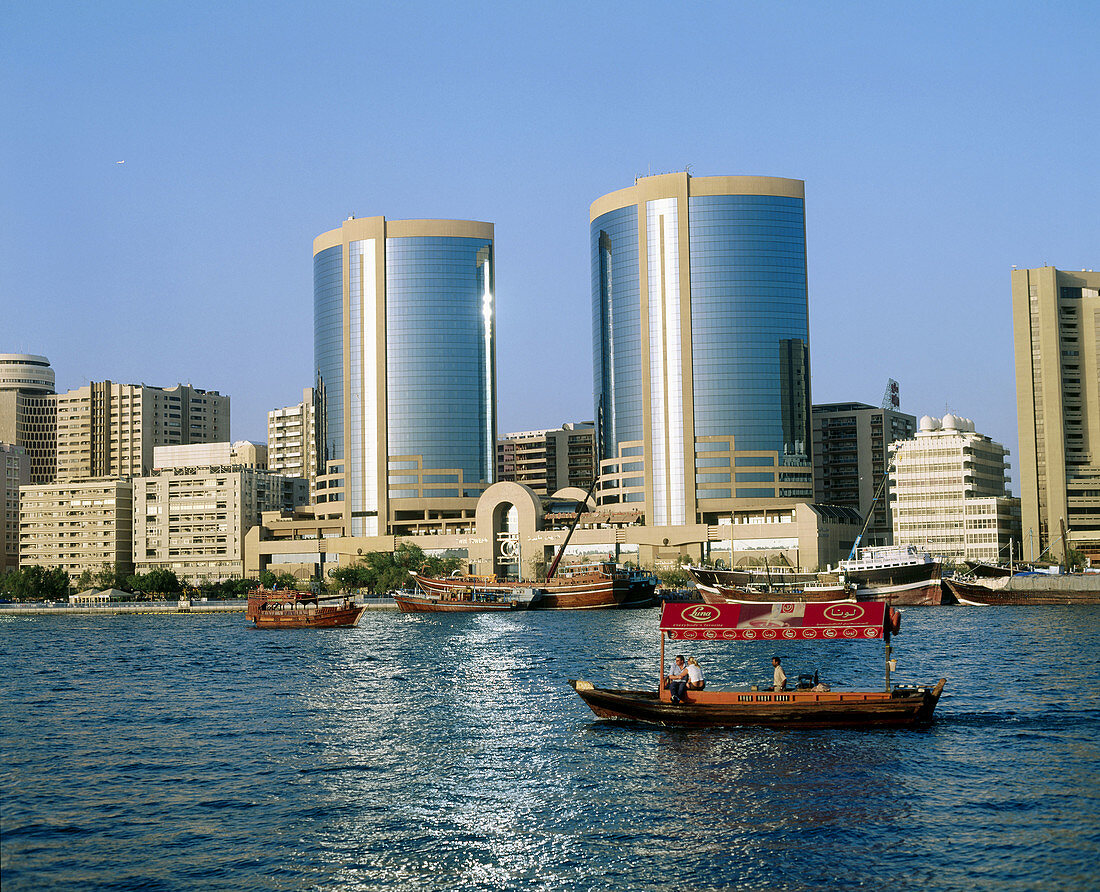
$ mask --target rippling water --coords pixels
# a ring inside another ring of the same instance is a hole
[[[1100,885],[1100,701],[1099,610],[1087,608],[908,609],[897,645],[898,683],[949,680],[934,723],[919,730],[676,730],[598,721],[566,684],[571,676],[614,685],[653,686],[657,671],[657,611],[455,616],[368,614],[355,630],[257,632],[240,616],[0,617],[2,882],[5,892],[43,888],[184,890],[383,889],[787,889],[913,887],[948,889],[1093,889]],[[881,643],[783,644],[787,675],[817,669],[838,687],[881,685]],[[698,646],[697,653],[714,687],[768,681],[772,649],[762,644]]]

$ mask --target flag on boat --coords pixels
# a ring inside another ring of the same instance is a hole
[[[887,605],[883,602],[864,602],[843,601],[811,603],[782,602],[770,603],[703,604],[666,603],[663,608],[660,629],[672,639],[685,640],[726,640],[730,641],[872,639],[883,637]]]

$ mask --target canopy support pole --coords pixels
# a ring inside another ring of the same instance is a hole
[[[660,637],[659,660],[660,658],[658,685],[658,695],[664,688],[664,676],[665,654],[665,634],[663,630],[659,632]]]
[[[892,647],[891,646],[888,642],[885,646],[885,690],[888,694],[891,690],[890,685],[890,680],[891,668],[890,664]]]

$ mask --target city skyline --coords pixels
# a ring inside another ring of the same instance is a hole
[[[1087,47],[1100,29],[1088,5],[935,4],[903,12],[865,4],[834,10],[738,4],[669,21],[666,6],[639,4],[630,16],[566,4],[558,20],[505,6],[475,24],[456,11],[311,10],[287,4],[262,7],[132,8],[110,4],[19,7],[9,12],[2,73],[18,99],[1,149],[11,232],[0,248],[6,351],[49,356],[61,393],[97,380],[215,389],[233,398],[232,439],[265,440],[267,411],[292,404],[313,381],[311,238],[347,215],[486,220],[497,233],[498,432],[545,428],[590,417],[593,387],[587,213],[590,202],[638,176],[691,168],[693,175],[765,175],[805,180],[812,401],[878,403],[890,377],[901,381],[902,410],[917,416],[955,411],[1012,451],[1012,491],[1019,492],[1010,270],[1051,265],[1067,271],[1096,266],[1098,177],[1087,121],[1096,117],[1099,89],[1063,44],[1067,34]],[[525,363],[533,350],[554,354],[561,377],[530,398]],[[360,103],[338,60],[354,58],[365,33],[371,60]],[[1066,123],[1061,129],[1038,126],[1053,113]],[[652,44],[663,63],[637,49]]]

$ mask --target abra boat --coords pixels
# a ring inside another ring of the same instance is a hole
[[[627,690],[600,688],[585,680],[569,680],[572,687],[598,717],[685,726],[722,726],[755,725],[794,727],[872,726],[907,726],[931,720],[946,681],[941,678],[934,687],[890,686],[891,657],[890,634],[900,629],[900,616],[882,602],[856,603],[844,601],[827,604],[803,604],[787,602],[713,605],[665,604],[660,620],[660,670],[657,690]],[[765,640],[886,640],[886,682],[884,691],[861,692],[806,690],[778,691],[734,690],[689,690],[681,703],[673,703],[665,682],[664,645],[666,636],[673,640],[742,641]]]
[[[528,605],[533,609],[586,609],[654,606],[658,600],[655,594],[657,577],[643,571],[620,567],[612,562],[569,567],[542,583],[499,580],[494,577],[463,576],[441,577],[427,577],[417,574],[413,576],[426,599],[432,599],[441,604],[469,603],[468,609],[486,609],[477,607],[479,603],[520,601],[528,591],[536,593]]]
[[[256,628],[275,628],[279,629],[348,627],[357,625],[365,609],[348,598],[332,597],[320,597],[313,593],[293,590],[271,591],[260,589],[249,595],[246,617],[255,623]]]
[[[1059,605],[1100,605],[1100,574],[1092,573],[1056,575],[1041,573],[1020,573],[1007,577],[986,578],[982,580],[971,579],[945,578],[944,583],[961,604],[975,606],[1013,605],[1032,606]]]
[[[402,613],[426,612],[473,612],[504,611],[530,608],[541,595],[540,590],[517,588],[499,591],[471,586],[465,589],[450,589],[432,592],[421,587],[421,591],[395,593],[393,597]],[[422,577],[416,576],[419,585]]]

